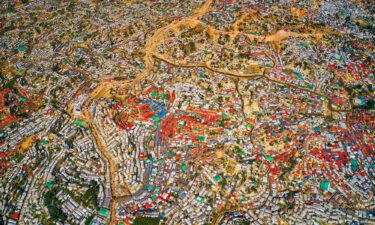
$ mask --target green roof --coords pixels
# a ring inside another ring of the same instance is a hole
[[[158,93],[156,92],[151,92],[150,95],[154,97],[157,97],[158,95]]]
[[[26,51],[27,49],[27,47],[22,45],[21,44],[18,48],[19,51],[22,52]]]
[[[266,157],[267,161],[272,162],[274,159],[274,157],[272,156],[268,156]]]
[[[50,189],[54,186],[54,182],[47,182],[46,181],[45,186]]]
[[[200,72],[199,75],[200,78],[204,78],[205,76],[204,72]]]
[[[293,74],[299,78],[299,79],[304,80],[303,75],[301,73],[293,71]]]
[[[158,121],[159,120],[159,116],[155,115],[153,117],[152,115],[152,119],[155,121]]]
[[[219,181],[221,178],[221,176],[219,174],[213,177],[213,178],[215,182]]]
[[[178,126],[182,127],[180,128],[184,127],[185,123],[185,121],[179,121],[178,124]]]
[[[351,158],[350,161],[352,170],[354,171],[352,172],[357,172],[359,169],[359,165],[357,161],[355,159]]]
[[[87,128],[89,126],[86,124],[87,123],[81,120],[75,120],[73,124],[76,125],[80,126],[84,128]]]
[[[28,98],[22,97],[21,98],[20,96],[19,101],[25,102],[27,99]]]
[[[194,199],[200,203],[203,202],[204,198],[199,196]]]
[[[338,11],[338,14],[341,15],[346,15],[347,11],[342,9]]]
[[[316,131],[320,131],[321,129],[322,128],[318,126],[313,128],[315,132]]]
[[[99,213],[99,215],[106,217],[110,216],[109,215],[109,210],[104,208],[100,208]]]
[[[205,137],[203,136],[198,136],[197,139],[199,141],[205,141]]]
[[[325,190],[325,191],[329,190],[330,183],[327,181],[321,181],[320,184],[320,189]]]
[[[186,164],[184,162],[180,167],[181,172],[182,171],[185,171],[186,169]]]

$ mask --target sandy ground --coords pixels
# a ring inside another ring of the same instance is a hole
[[[22,154],[29,149],[34,142],[34,140],[32,136],[29,137],[22,141],[21,145],[20,146],[20,153]]]

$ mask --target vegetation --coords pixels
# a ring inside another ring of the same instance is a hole
[[[136,217],[134,221],[133,225],[158,225],[160,221],[160,219],[158,218],[147,217],[143,217],[139,216],[140,217]]]
[[[73,145],[74,139],[72,138],[68,139],[64,142],[70,147],[68,148],[73,149],[74,147],[74,143]]]
[[[366,103],[360,106],[355,106],[355,108],[357,108],[367,110],[375,110],[375,100],[371,99],[370,99],[366,101]]]
[[[244,219],[240,219],[242,220],[236,221],[237,224],[242,225],[250,225],[251,224],[248,220]]]
[[[91,181],[89,185],[89,188],[83,193],[79,193],[68,190],[64,190],[64,192],[65,192],[72,197],[75,201],[81,205],[89,206],[97,209],[98,205],[98,204],[99,184],[97,182],[93,181]],[[76,178],[78,179],[78,174],[76,173],[72,176],[77,176]],[[85,186],[88,184],[84,184]]]
[[[83,203],[86,205],[92,205],[93,207],[97,207],[98,205],[98,204],[99,184],[97,182],[93,181],[91,181],[90,184],[90,188],[82,195],[78,197],[78,201],[81,203]]]
[[[57,187],[51,188],[53,189],[48,190],[44,196],[44,203],[47,208],[51,218],[58,221],[63,222],[65,221],[67,217],[66,216],[60,208],[62,204],[60,200],[58,200],[56,196],[59,190],[59,188]]]
[[[5,88],[13,89],[14,87],[14,85],[17,79],[23,77],[19,75],[16,75],[13,79],[6,84],[5,83]]]
[[[227,181],[225,177],[222,177],[224,178],[220,181],[219,182],[221,186],[222,189],[224,189],[224,188],[227,183]]]
[[[88,217],[85,221],[85,225],[90,225],[90,224],[94,217],[94,215],[92,215]]]

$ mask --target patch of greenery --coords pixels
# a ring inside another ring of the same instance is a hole
[[[93,181],[91,181],[90,184],[90,188],[82,195],[78,197],[78,201],[81,203],[83,203],[86,205],[91,205],[96,208],[98,205],[98,204],[99,184],[97,182]]]
[[[17,163],[19,163],[24,158],[24,154],[21,154],[20,151],[16,150],[18,151],[13,152],[15,153],[10,156],[10,160],[13,161],[13,160]]]
[[[360,106],[356,106],[353,108],[357,108],[367,110],[375,110],[375,100],[371,99],[370,99],[366,101],[366,103]]]
[[[160,221],[160,219],[158,218],[148,217],[144,217],[138,216],[140,217],[136,217],[134,221],[133,225],[159,225]]]
[[[94,217],[94,215],[92,215],[88,217],[85,221],[85,225],[90,225],[90,224]]]
[[[222,188],[223,190],[224,188],[227,183],[227,181],[225,177],[223,177],[223,179],[219,182]]]
[[[74,139],[72,138],[68,139],[65,141],[65,142],[71,150],[72,149],[74,148],[74,143],[73,145]]]
[[[61,209],[61,206],[62,204],[60,200],[58,200],[56,196],[59,190],[59,188],[58,187],[54,187],[46,192],[44,196],[44,203],[47,208],[51,218],[52,219],[62,222],[64,222],[65,221],[67,217],[63,212]]]
[[[219,122],[219,126],[221,127],[225,127],[226,126],[226,122],[229,121],[229,118],[226,118],[222,117]]]
[[[235,222],[239,225],[250,225],[251,224],[250,221],[249,221],[245,219],[241,219],[241,220]]]
[[[6,84],[5,84],[4,88],[14,89],[14,85],[17,79],[23,77],[20,75],[16,75],[13,79]]]
[[[77,62],[78,67],[79,66],[85,63],[85,60],[82,58],[80,58]]]

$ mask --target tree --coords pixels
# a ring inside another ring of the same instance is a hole
[[[44,198],[44,204],[45,204],[47,208],[51,218],[58,221],[63,222],[65,221],[67,217],[66,216],[60,208],[61,202],[57,199],[56,195],[59,189],[57,188],[59,187],[54,187],[45,193]]]
[[[133,225],[158,225],[160,221],[160,219],[158,218],[147,217],[143,217],[139,216],[140,217],[136,217],[133,223]]]

